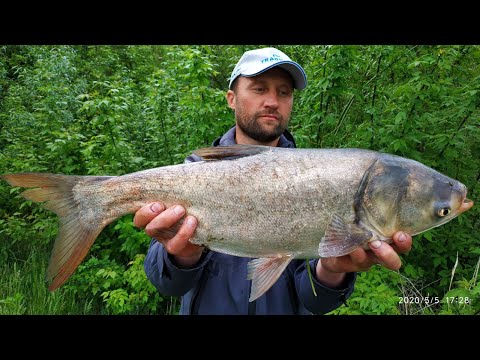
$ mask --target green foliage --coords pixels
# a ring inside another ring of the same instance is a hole
[[[162,297],[147,279],[143,268],[144,254],[138,254],[125,266],[120,265],[117,261],[106,258],[102,259],[91,257],[79,266],[76,272],[63,287],[80,298],[91,299],[97,312],[104,314],[152,314],[173,311],[167,307],[171,306],[172,299]]]
[[[397,315],[401,313],[397,307],[399,303],[399,297],[395,287],[399,285],[399,277],[396,273],[386,269],[376,267],[367,272],[358,274],[354,292],[347,301],[347,306],[341,306],[329,314],[370,315]]]
[[[133,215],[128,215],[118,220],[114,228],[114,229],[119,231],[118,239],[121,240],[121,247],[120,251],[124,252],[129,258],[133,258],[140,253],[145,253],[151,241],[151,238],[147,236],[145,232],[139,232],[137,228],[133,224]]]
[[[438,314],[470,315],[474,314],[476,315],[480,314],[480,278],[479,280],[478,275],[480,264],[480,258],[479,258],[473,274],[472,278],[469,280],[464,277],[462,279],[455,282],[456,286],[445,294],[442,300],[442,307]]]
[[[0,173],[36,171],[85,175],[119,175],[154,167],[180,163],[195,149],[209,144],[233,125],[233,114],[226,104],[225,96],[231,71],[242,52],[259,46],[204,45],[184,46],[0,46]],[[278,45],[280,49],[303,65],[308,76],[308,88],[296,94],[290,127],[300,147],[358,147],[388,152],[417,160],[463,182],[469,188],[469,197],[477,203],[480,190],[480,87],[480,46],[360,46]],[[475,207],[451,222],[415,237],[412,252],[402,256],[403,265],[398,274],[377,268],[360,276],[348,307],[342,307],[333,313],[384,314],[413,313],[461,313],[478,311],[475,304],[465,309],[442,303],[427,307],[400,307],[398,299],[408,294],[443,299],[452,291],[467,291],[474,301],[478,301],[478,286],[458,279],[470,279],[479,255],[480,206]],[[39,300],[51,302],[50,312],[106,313],[111,314],[176,313],[179,299],[159,295],[145,277],[141,264],[151,239],[132,225],[132,216],[127,216],[106,227],[80,266],[64,286],[51,295],[37,293]],[[7,272],[0,283],[0,303],[7,312],[43,313],[26,290],[27,274],[35,272],[43,278],[37,283],[44,288],[45,268],[32,268],[31,253],[39,254],[47,262],[58,229],[56,217],[50,212],[20,197],[18,190],[1,181],[0,186],[0,263]],[[453,290],[450,286],[451,273],[459,253]],[[18,279],[17,290],[12,290],[5,279]],[[62,296],[75,304],[68,308],[59,301]]]
[[[124,282],[123,287],[112,290],[104,291],[101,295],[106,304],[106,310],[114,314],[155,314],[161,306],[164,298],[159,295],[157,291],[149,281],[147,281],[145,273],[143,269],[143,263],[145,255],[137,255],[129,264],[128,270],[124,272],[123,276]]]

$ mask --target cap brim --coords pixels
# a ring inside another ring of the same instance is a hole
[[[306,75],[301,67],[296,63],[292,61],[282,61],[271,65],[271,66],[267,67],[255,72],[248,74],[243,73],[238,75],[237,77],[241,75],[246,77],[255,76],[260,74],[277,66],[289,72],[292,77],[294,81],[294,88],[301,90],[306,87],[307,83]]]
[[[249,77],[256,76],[260,74],[277,66],[287,71],[292,76],[294,83],[294,88],[301,90],[305,88],[307,84],[307,80],[306,75],[301,66],[296,63],[292,61],[283,61],[272,64],[270,67],[262,68],[257,70],[253,69],[253,70],[247,73],[243,72],[238,73],[235,77],[230,80],[229,89],[233,82],[237,77],[242,76]]]

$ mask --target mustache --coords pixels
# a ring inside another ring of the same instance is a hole
[[[283,120],[283,116],[279,113],[274,111],[266,111],[261,112],[257,112],[256,114],[256,118],[263,116],[274,116],[278,118],[279,120]]]

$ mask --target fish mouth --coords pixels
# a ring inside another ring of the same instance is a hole
[[[459,211],[459,213],[462,213],[469,210],[474,204],[475,203],[471,200],[465,197],[463,201],[460,206]]]

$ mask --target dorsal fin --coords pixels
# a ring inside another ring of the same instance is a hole
[[[246,145],[236,144],[238,145],[226,146],[222,146],[202,148],[198,149],[193,152],[195,155],[200,156],[204,160],[231,160],[254,155],[271,150],[272,148],[268,146],[258,145]]]

